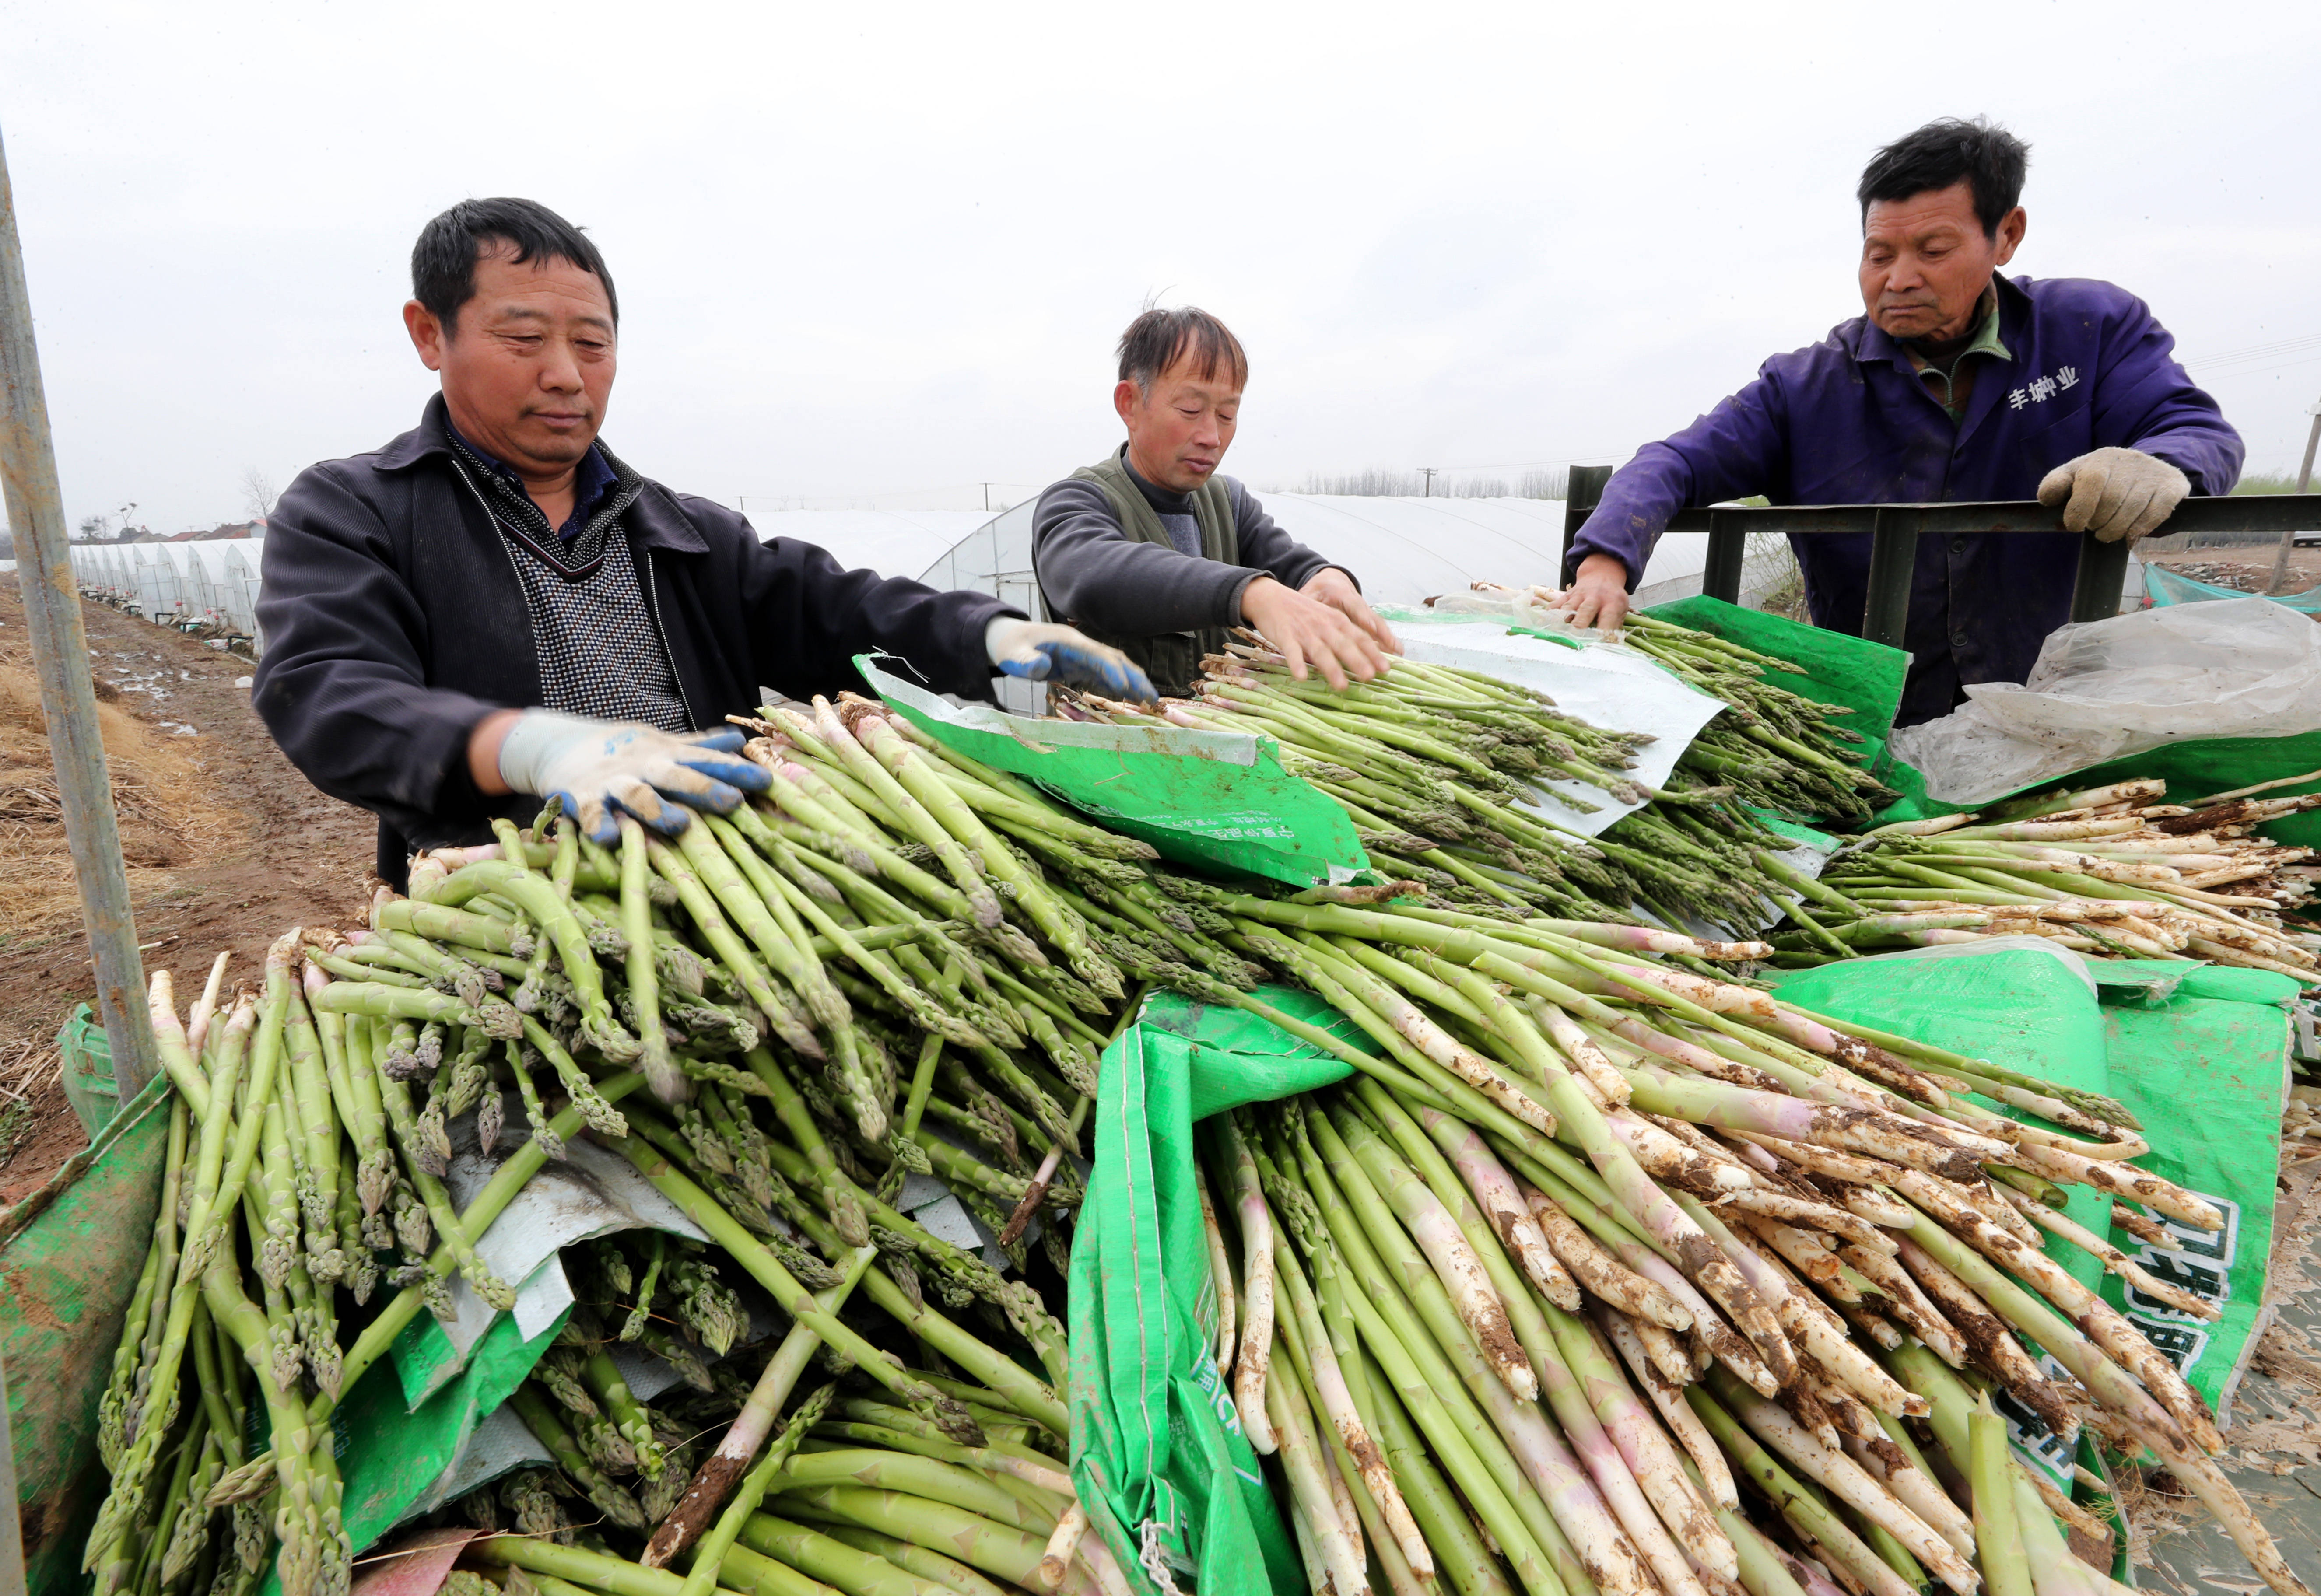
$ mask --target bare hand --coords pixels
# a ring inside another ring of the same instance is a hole
[[[1333,604],[1289,587],[1270,576],[1261,576],[1248,585],[1241,595],[1243,620],[1282,653],[1295,680],[1307,679],[1309,664],[1319,671],[1333,690],[1344,691],[1349,676],[1365,682],[1388,669],[1389,659],[1372,632]],[[1370,624],[1383,626],[1373,614]]]
[[[1388,655],[1398,655],[1402,652],[1400,641],[1391,628],[1373,612],[1352,577],[1336,567],[1326,567],[1311,577],[1298,591],[1304,595],[1325,603],[1340,612],[1372,636]]]
[[[1568,613],[1574,626],[1597,628],[1606,632],[1619,629],[1630,608],[1626,567],[1617,557],[1599,552],[1588,555],[1580,563],[1574,578],[1554,607],[1557,612]]]

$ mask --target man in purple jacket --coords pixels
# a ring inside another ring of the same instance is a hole
[[[1618,626],[1654,542],[1676,510],[1762,494],[1778,504],[2026,500],[2062,506],[2068,533],[1974,535],[1920,540],[1905,641],[1913,659],[1897,724],[1913,725],[1950,712],[1971,683],[2024,681],[2045,637],[2068,619],[2080,532],[2134,542],[2164,521],[2187,493],[2225,494],[2239,478],[2243,440],[2172,356],[2173,340],[2141,300],[2101,280],[1999,276],[2025,236],[2021,195],[2029,149],[2007,131],[1980,120],[1933,122],[1876,153],[1857,187],[1864,230],[1860,277],[1866,314],[1838,325],[1822,343],[1767,360],[1755,381],[1673,438],[1646,446],[1614,476],[1568,556],[1566,604],[1579,625]],[[1870,539],[1864,534],[1792,537],[1816,623],[1858,634],[1866,603]]]

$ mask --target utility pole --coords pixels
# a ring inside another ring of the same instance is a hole
[[[2314,418],[2299,471],[2296,491],[2300,494],[2307,493],[2312,477],[2317,447],[2321,447],[2321,401],[2316,401],[2308,412]],[[2271,578],[2265,591],[2268,595],[2280,594],[2286,586],[2296,531],[2292,529],[2282,531]]]
[[[980,484],[983,491],[983,509],[987,513],[989,510],[989,496],[988,490],[991,484],[987,482]]]
[[[1430,467],[1421,467],[1420,469],[1424,481],[1423,496],[1431,498],[1432,482],[1439,468]]]
[[[89,669],[89,657],[73,572],[5,150],[0,148],[0,482],[15,541],[18,580],[58,780],[61,812],[95,966],[96,1007],[109,1042],[120,1101],[125,1107],[158,1069],[159,1062],[145,1002],[144,982]]]

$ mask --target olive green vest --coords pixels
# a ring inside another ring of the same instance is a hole
[[[1143,669],[1163,694],[1185,697],[1199,676],[1202,657],[1224,650],[1229,632],[1220,626],[1194,630],[1128,636],[1110,635],[1087,629],[1097,640],[1119,648]],[[1175,549],[1166,527],[1129,474],[1118,452],[1092,466],[1072,472],[1072,478],[1092,481],[1104,492],[1128,540]],[[1238,566],[1238,537],[1229,493],[1223,480],[1213,476],[1191,494],[1193,514],[1200,532],[1203,558]]]

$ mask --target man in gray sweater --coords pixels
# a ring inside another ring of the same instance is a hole
[[[1233,434],[1248,368],[1243,349],[1222,322],[1198,309],[1143,312],[1122,336],[1115,404],[1129,435],[1121,449],[1044,490],[1034,514],[1033,563],[1050,613],[1129,655],[1165,694],[1184,695],[1198,677],[1202,655],[1223,650],[1231,627],[1252,627],[1281,651],[1297,680],[1317,668],[1333,689],[1377,676],[1399,649],[1391,630],[1368,607],[1352,576],[1289,537],[1238,480],[1215,475]]]

